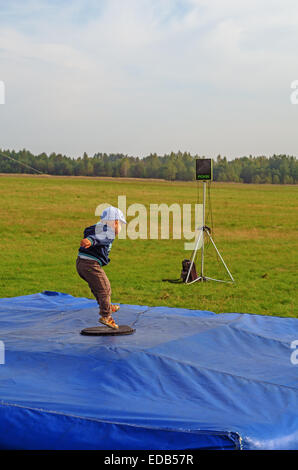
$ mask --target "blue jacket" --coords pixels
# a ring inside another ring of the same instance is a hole
[[[84,237],[91,241],[91,246],[87,249],[80,246],[78,256],[81,256],[85,258],[89,258],[98,261],[101,266],[105,266],[110,262],[109,253],[111,249],[112,244],[115,238],[115,234],[113,229],[107,225],[100,222],[96,224],[89,227],[85,228],[84,233]]]

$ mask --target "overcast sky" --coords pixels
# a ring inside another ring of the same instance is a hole
[[[298,0],[44,0],[0,0],[0,80],[5,83],[5,104],[0,104],[0,148],[20,150],[26,148],[34,153],[55,152],[77,157],[85,151],[91,156],[96,152],[118,152],[141,157],[153,152],[161,154],[179,150],[214,158],[219,153],[230,159],[247,155],[270,155],[277,153],[298,154],[298,106],[290,103],[291,83],[298,78]]]

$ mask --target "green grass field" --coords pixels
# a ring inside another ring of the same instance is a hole
[[[111,263],[105,268],[112,285],[112,302],[152,306],[163,305],[221,312],[234,312],[297,317],[297,187],[290,185],[256,185],[213,183],[211,191],[212,210],[215,242],[236,281],[234,285],[213,282],[178,285],[162,282],[162,278],[179,278],[181,269],[181,261],[192,253],[184,250],[184,240],[169,239],[147,240],[115,240],[111,253]],[[92,298],[89,288],[77,274],[75,268],[78,247],[85,227],[99,221],[95,214],[95,208],[104,201],[117,206],[118,195],[127,195],[127,206],[137,202],[145,205],[149,209],[149,204],[195,204],[197,200],[197,183],[75,177],[51,177],[2,175],[0,179],[1,241],[1,274],[0,297],[18,296],[51,290]],[[208,243],[205,261],[205,275],[221,279],[228,278],[212,247]],[[211,223],[209,215],[207,226]]]

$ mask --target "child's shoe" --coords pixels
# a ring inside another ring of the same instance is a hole
[[[109,327],[114,329],[118,329],[119,327],[115,322],[111,315],[107,317],[100,317],[98,321],[105,325]]]
[[[111,313],[113,313],[117,312],[120,308],[120,306],[118,305],[110,305],[111,311]]]

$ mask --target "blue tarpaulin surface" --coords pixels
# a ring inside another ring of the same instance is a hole
[[[84,328],[98,325],[98,308],[95,301],[66,294],[46,291],[42,293],[14,298],[0,299],[0,338],[5,348],[5,361],[0,367],[0,449],[166,449],[298,449],[298,400],[297,389],[298,367],[292,360],[292,342],[298,339],[298,319],[235,313],[215,314],[211,312],[175,308],[122,305],[115,317],[119,324],[134,325],[136,333],[126,336],[84,336],[79,333]]]

